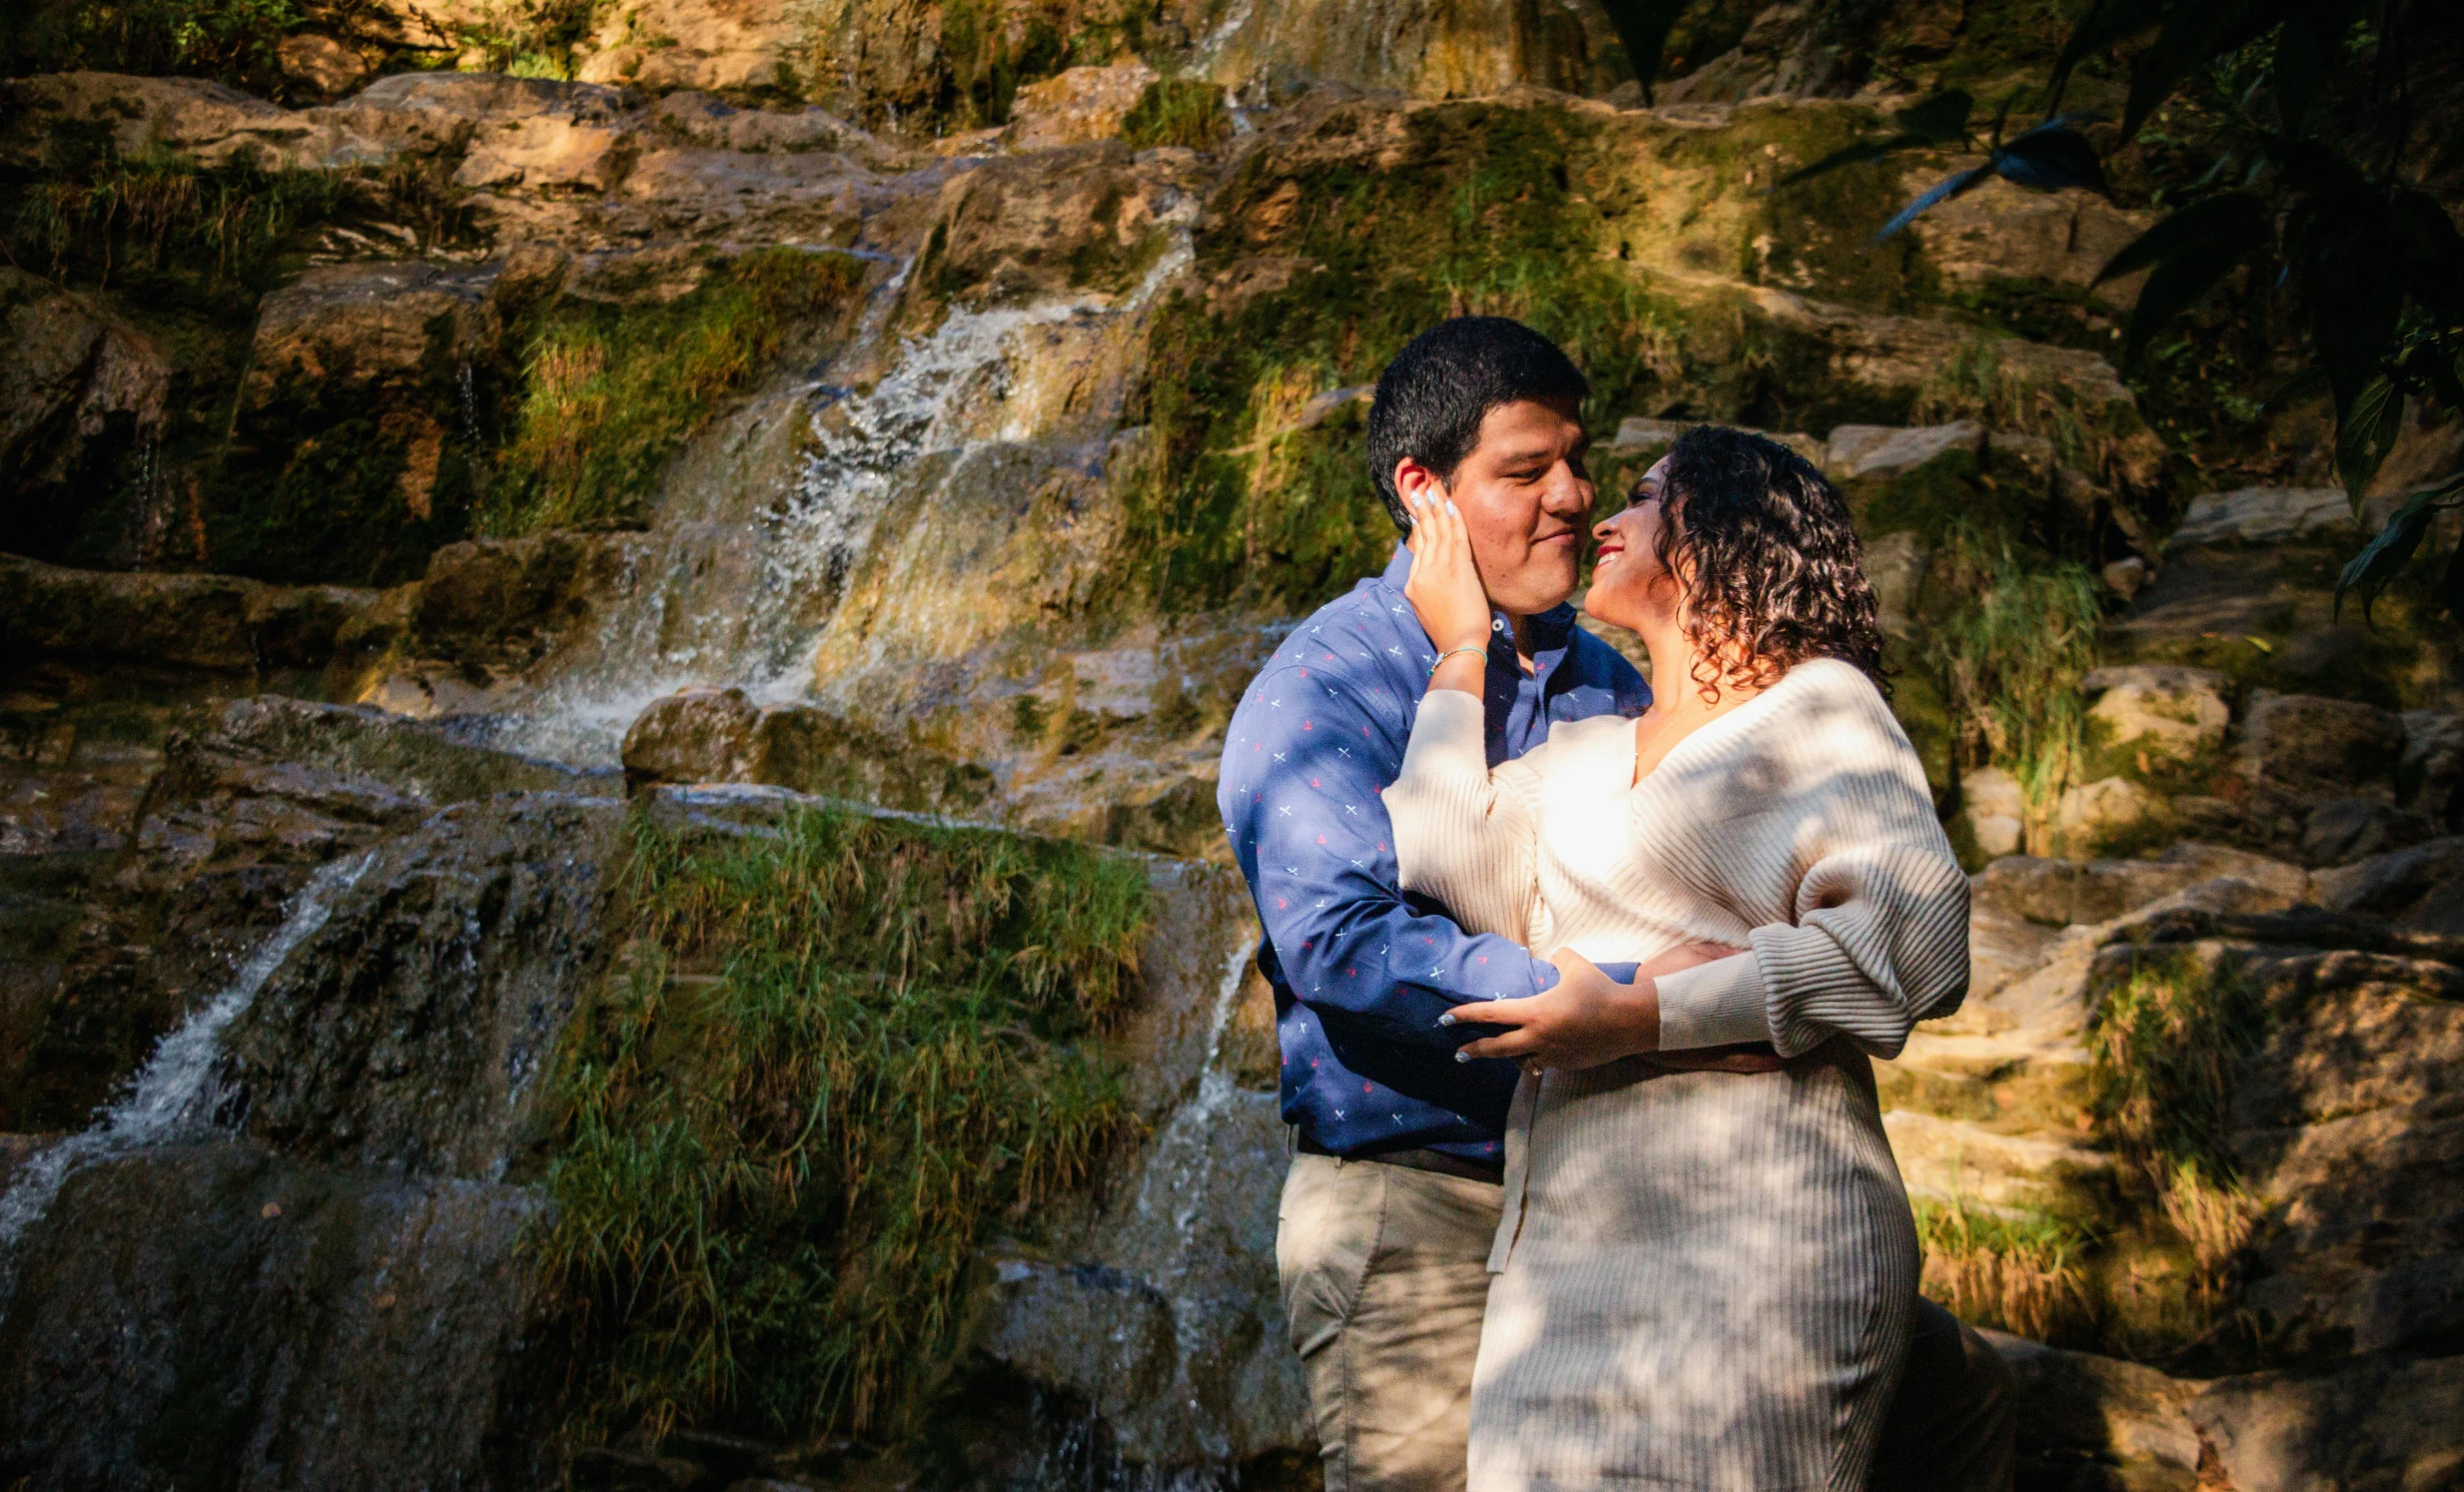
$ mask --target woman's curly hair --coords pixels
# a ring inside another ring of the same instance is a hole
[[[1888,695],[1878,601],[1861,565],[1861,546],[1846,501],[1810,462],[1774,440],[1732,428],[1704,424],[1682,434],[1668,451],[1656,552],[1665,570],[1686,582],[1682,627],[1701,653],[1692,672],[1708,699],[1716,699],[1723,683],[1766,688],[1790,667],[1814,657],[1836,658],[1859,667]]]

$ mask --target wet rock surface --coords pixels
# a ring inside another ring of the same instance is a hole
[[[75,1176],[21,1244],[18,1285],[0,1325],[0,1467],[37,1485],[96,1489],[156,1483],[267,1487],[529,1485],[545,1471],[530,1415],[557,1366],[517,1245],[538,1203],[527,1189],[472,1181],[388,1181],[320,1168],[240,1140],[204,1140],[105,1163]]]
[[[542,1136],[546,1096],[564,1023],[601,978],[612,951],[607,905],[622,854],[621,805],[610,800],[527,793],[448,809],[386,846],[324,929],[261,994],[225,1039],[217,1112],[225,1120],[308,1160],[376,1173],[499,1181]]]

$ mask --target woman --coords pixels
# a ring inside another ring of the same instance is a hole
[[[1433,490],[1417,493],[1410,598],[1440,652],[1389,806],[1405,888],[1442,900],[1467,926],[1555,949],[1568,980],[1544,996],[1459,1009],[1444,1019],[1503,1028],[1464,1052],[1524,1061],[1508,1138],[1507,1194],[1472,1393],[1471,1492],[1600,1486],[1861,1492],[1904,1355],[1919,1266],[1913,1221],[1881,1120],[1868,1055],[1896,1056],[1915,1022],[1955,1010],[1967,989],[1967,882],[1934,815],[1921,765],[1881,693],[1879,616],[1844,501],[1808,463],[1772,441],[1708,426],[1682,436],[1619,514],[1601,523],[1588,611],[1643,636],[1655,701],[1645,715],[1557,725],[1543,747],[1492,772],[1485,766],[1479,689],[1490,616],[1460,520]],[[1751,951],[1629,988],[1606,985],[1584,961],[1643,961],[1682,944],[1710,942]],[[1785,1062],[1778,1072],[1670,1071],[1644,1056],[1767,1042]]]

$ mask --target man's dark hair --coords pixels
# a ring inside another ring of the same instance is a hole
[[[1378,380],[1367,426],[1368,459],[1376,489],[1398,529],[1408,531],[1411,518],[1394,485],[1394,468],[1408,455],[1450,482],[1457,467],[1476,445],[1480,423],[1491,409],[1520,400],[1583,399],[1591,390],[1587,380],[1555,343],[1517,322],[1493,316],[1449,319],[1414,339],[1386,368]]]

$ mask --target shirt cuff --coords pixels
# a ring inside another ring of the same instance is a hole
[[[1671,1051],[1771,1041],[1766,990],[1756,954],[1747,952],[1656,978],[1660,1012],[1660,1049]]]

